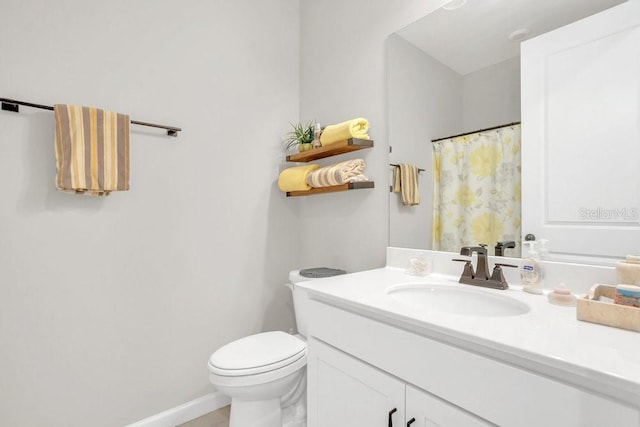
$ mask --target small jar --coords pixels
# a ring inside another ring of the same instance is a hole
[[[620,284],[636,285],[640,285],[640,255],[627,255],[626,259],[618,262],[616,266],[617,283]]]
[[[313,148],[318,148],[322,147],[322,144],[320,140],[321,135],[322,131],[320,123],[316,123],[314,129],[314,139],[312,143],[313,144]]]
[[[640,307],[640,286],[620,284],[616,286],[615,297],[614,302],[618,304],[635,307]]]

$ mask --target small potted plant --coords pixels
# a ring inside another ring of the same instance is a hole
[[[293,130],[287,133],[285,137],[286,148],[289,149],[298,146],[298,151],[301,152],[312,149],[312,143],[314,139],[314,122],[309,122],[305,125],[299,122],[296,124],[291,123]]]

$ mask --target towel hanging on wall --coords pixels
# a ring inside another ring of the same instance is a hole
[[[400,163],[394,168],[393,181],[393,192],[400,192],[402,196],[402,201],[404,205],[419,205],[420,201],[418,185],[418,168],[410,164]]]
[[[99,196],[108,194],[112,191],[129,191],[129,135],[130,120],[128,115],[87,107],[58,104],[53,107],[56,119],[55,150],[57,171],[56,178],[56,186],[58,190]]]

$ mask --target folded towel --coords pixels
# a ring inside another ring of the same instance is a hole
[[[321,133],[320,140],[323,146],[327,145],[351,138],[365,139],[369,139],[367,132],[369,128],[369,122],[363,118],[356,118],[339,124],[326,126]]]
[[[129,191],[129,134],[130,120],[128,115],[106,111],[94,108],[56,104],[54,108],[56,122],[55,145],[55,153],[57,169],[56,186],[58,190],[95,195],[107,195],[112,191]]]
[[[307,165],[299,166],[288,168],[282,171],[279,176],[278,183],[279,188],[284,192],[295,191],[305,191],[312,188],[307,183],[307,176],[313,171],[319,168],[320,166],[316,164],[309,164]]]
[[[344,184],[350,182],[367,180],[365,176],[361,174],[365,170],[366,165],[363,159],[355,159],[324,167],[310,173],[307,177],[306,183],[312,187],[324,187]]]
[[[419,205],[420,201],[418,186],[418,168],[412,165],[400,163],[397,167],[394,168],[393,183],[393,192],[401,192],[402,198],[403,205]]]

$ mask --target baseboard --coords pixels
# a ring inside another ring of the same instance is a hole
[[[186,403],[167,410],[129,425],[125,427],[174,427],[180,424],[185,423],[201,416],[230,404],[230,398],[219,392],[215,392],[198,398]]]

